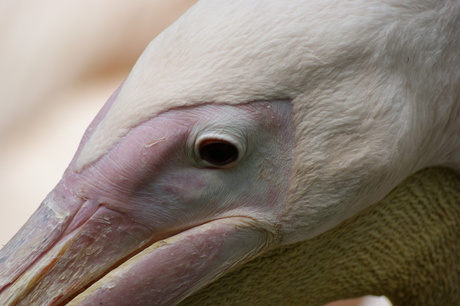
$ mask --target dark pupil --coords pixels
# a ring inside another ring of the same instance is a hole
[[[203,145],[200,149],[200,157],[212,165],[217,166],[224,166],[230,164],[238,158],[238,152],[237,148],[233,145],[228,143],[222,142],[213,142],[215,143],[210,143]]]

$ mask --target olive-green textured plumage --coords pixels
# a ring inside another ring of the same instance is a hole
[[[313,239],[277,249],[229,274],[185,300],[181,305],[318,305],[340,299],[371,295],[385,295],[396,305],[460,305],[460,176],[448,169],[430,168],[409,177],[380,202],[367,209],[335,228]]]

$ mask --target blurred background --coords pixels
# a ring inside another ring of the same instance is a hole
[[[74,153],[85,128],[111,94],[126,77],[138,57],[149,42],[191,6],[197,0],[137,0],[133,1],[113,0],[89,0],[69,1],[47,0],[0,0],[0,195],[0,246],[4,245],[23,224],[58,181]],[[367,298],[337,303],[333,305],[359,305],[364,306],[391,305],[384,299]]]

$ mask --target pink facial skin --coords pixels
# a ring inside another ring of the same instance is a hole
[[[284,210],[292,163],[293,133],[291,106],[287,101],[255,102],[235,106],[210,104],[187,108],[171,109],[133,128],[113,147],[100,158],[79,172],[75,169],[75,162],[89,137],[104,117],[116,97],[117,91],[103,108],[86,132],[79,149],[60,182],[22,229],[0,252],[0,301],[2,305],[21,304],[59,305],[67,302],[90,305],[96,303],[139,305],[154,301],[158,305],[176,303],[242,262],[247,261],[278,241],[277,223]],[[224,138],[238,148],[238,160],[228,165],[215,167],[200,158],[200,142]]]

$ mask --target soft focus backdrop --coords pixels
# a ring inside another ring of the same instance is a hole
[[[110,95],[125,78],[138,57],[151,39],[171,23],[195,2],[194,0],[171,0],[165,1],[139,0],[127,2],[122,0],[81,0],[77,1],[35,0],[0,1],[0,195],[0,243],[4,245],[26,220],[57,182],[72,157],[85,128]]]
[[[86,127],[110,95],[126,77],[138,57],[148,42],[190,7],[197,0],[138,0],[129,2],[122,0],[89,0],[69,1],[47,0],[0,0],[0,196],[0,246],[4,245],[23,224],[58,181],[70,160]],[[349,301],[345,305],[389,305],[384,300],[362,299],[358,301]]]

